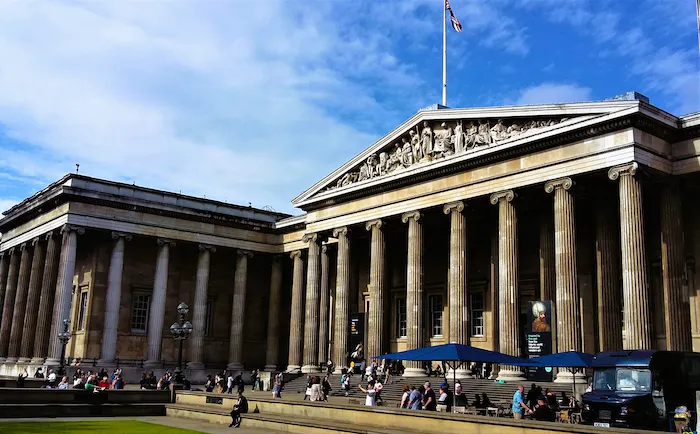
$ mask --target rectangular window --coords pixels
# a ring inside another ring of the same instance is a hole
[[[405,338],[407,335],[407,323],[406,314],[407,316],[406,307],[406,299],[402,297],[396,299],[396,338]]]
[[[213,332],[213,328],[214,306],[214,300],[210,298],[207,302],[206,310],[205,325],[204,336],[211,337]]]
[[[87,290],[80,293],[80,299],[78,319],[78,330],[85,330],[87,314],[88,294]]]
[[[430,315],[430,320],[432,336],[442,336],[443,332],[443,304],[441,295],[432,295],[429,297]]]
[[[138,293],[133,293],[132,304],[131,327],[132,333],[146,333],[148,321],[150,301],[150,294]]]
[[[471,336],[481,337],[484,336],[484,292],[477,292],[469,294],[470,302],[470,312],[471,332]]]

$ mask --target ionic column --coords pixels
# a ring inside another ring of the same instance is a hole
[[[467,286],[467,230],[466,219],[463,213],[464,203],[460,201],[447,204],[443,207],[444,213],[450,215],[450,248],[448,277],[449,287],[450,327],[449,338],[451,343],[468,344],[470,335],[469,312]],[[466,364],[455,372],[455,376],[461,378],[472,378],[470,370]]]
[[[58,263],[59,257],[57,236],[54,230],[45,235],[47,242],[45,260],[42,277],[40,297],[37,317],[36,330],[31,363],[34,364],[42,364],[45,360],[47,355],[49,339],[49,333],[51,328],[52,314],[54,304]]]
[[[406,326],[407,350],[421,348],[423,344],[423,252],[423,229],[420,221],[421,215],[417,210],[402,215],[401,219],[403,223],[408,223],[407,276],[406,309]],[[419,361],[405,361],[405,370],[403,376],[408,377],[417,377],[426,375]]]
[[[161,360],[162,338],[164,323],[168,281],[169,259],[169,254],[170,248],[175,246],[175,242],[168,239],[159,238],[156,240],[158,247],[153,289],[150,305],[148,327],[148,358],[144,365],[147,368],[156,368],[161,366]]]
[[[493,205],[498,204],[499,218],[499,238],[498,242],[499,256],[498,276],[499,294],[499,340],[500,352],[514,356],[520,356],[520,352],[518,274],[517,221],[515,209],[512,202],[516,194],[511,190],[491,194],[490,201]],[[524,379],[523,373],[516,368],[507,366],[500,366],[498,379],[508,381],[520,381]]]
[[[10,252],[11,251],[7,250],[0,253],[0,319],[2,316],[4,298],[7,281],[9,266],[9,262]]]
[[[61,230],[63,235],[61,253],[58,276],[56,286],[55,298],[51,329],[49,337],[49,346],[48,357],[46,361],[46,365],[58,365],[61,356],[60,351],[61,349],[57,337],[58,333],[62,331],[63,325],[63,320],[69,319],[77,249],[77,236],[84,234],[85,228],[68,225],[64,225]]]
[[[12,324],[12,320],[15,297],[17,288],[19,269],[20,255],[17,247],[13,247],[7,251],[10,258],[9,267],[3,305],[2,318],[0,325],[0,363],[5,363],[8,353],[8,349]]]
[[[554,308],[549,319],[551,326],[551,337],[552,353],[557,353],[557,339],[556,335],[557,331],[556,302],[556,278],[555,255],[554,230],[552,223],[553,217],[550,212],[546,212],[541,218],[540,222],[539,253],[540,298],[542,300],[547,300],[551,301]]]
[[[311,373],[320,372],[318,360],[318,334],[320,279],[320,248],[319,239],[317,234],[305,234],[302,241],[309,243],[307,272],[305,309],[306,313],[304,331],[304,345],[302,373]]]
[[[6,363],[14,363],[18,360],[20,350],[27,296],[31,270],[32,266],[32,257],[30,254],[30,247],[24,242],[20,247],[21,255],[19,271],[19,275],[14,303],[9,345],[7,356]]]
[[[108,284],[105,298],[104,323],[102,337],[100,365],[108,365],[112,364],[115,358],[119,318],[121,295],[125,240],[131,240],[131,235],[124,233],[112,231],[111,237],[114,241],[112,250],[108,275]]]
[[[27,363],[31,361],[36,329],[38,307],[44,263],[44,256],[45,250],[39,236],[32,241],[34,247],[27,300],[23,318],[23,323],[20,333],[21,344],[18,363]]]
[[[189,355],[188,369],[204,369],[203,356],[203,341],[205,329],[207,302],[208,283],[210,268],[210,253],[216,251],[215,247],[210,245],[198,244],[199,254],[196,276],[196,285],[194,298],[193,321],[192,319],[193,329],[190,339]]]
[[[683,226],[680,190],[680,186],[673,182],[668,182],[664,187],[661,197],[661,255],[663,286],[665,313],[666,349],[672,351],[692,351],[692,343],[689,298],[687,291],[683,289],[685,282],[685,268]]]
[[[385,257],[384,253],[385,249],[384,233],[381,229],[382,225],[382,220],[376,220],[366,223],[366,230],[371,232],[370,271],[369,296],[369,315],[367,339],[367,347],[366,356],[368,361],[373,359],[383,354],[383,340],[384,332],[383,328],[384,316],[384,303]]]
[[[329,281],[329,266],[328,261],[327,244],[321,247],[321,270],[320,293],[319,326],[318,362],[322,363],[327,361],[329,356],[328,350],[329,340],[329,305],[330,299],[328,279]]]
[[[282,283],[282,261],[279,255],[274,255],[272,261],[270,287],[270,296],[268,306],[268,328],[267,333],[266,362],[264,370],[270,372],[275,372],[277,369],[278,353],[279,327],[279,315],[280,295]]]
[[[558,348],[562,351],[581,351],[580,308],[577,277],[575,224],[574,219],[574,200],[572,195],[569,191],[574,182],[569,178],[561,178],[561,179],[545,182],[545,192],[554,194],[555,263],[556,271],[556,288],[557,338]],[[571,372],[560,370],[555,381],[562,382],[572,382]]]
[[[603,201],[596,209],[596,255],[598,315],[599,349],[602,352],[623,350],[622,324],[622,311],[619,287],[619,246],[617,233],[618,227],[616,218],[611,207],[606,206]]]
[[[234,290],[231,321],[229,348],[229,362],[227,366],[229,370],[239,371],[243,369],[242,357],[243,345],[243,331],[245,315],[245,309],[247,282],[248,259],[254,255],[250,252],[242,250],[238,250],[236,254],[236,264],[234,282]]]
[[[639,181],[636,177],[638,166],[636,162],[611,168],[607,174],[611,180],[619,180],[622,265],[624,312],[624,320],[626,337],[625,342],[626,349],[653,349],[653,344],[651,313],[649,302],[649,287],[645,247],[645,238],[642,199],[642,189]]]
[[[334,373],[340,373],[342,369],[348,367],[348,339],[349,317],[350,272],[350,250],[348,234],[348,230],[346,227],[338,228],[333,231],[333,236],[338,239],[337,248],[337,267],[336,276],[334,328],[334,358],[335,368]]]
[[[291,252],[290,256],[293,260],[293,274],[291,304],[289,348],[287,372],[294,373],[300,372],[302,359],[303,319],[303,309],[302,311],[303,298],[304,266],[300,250]]]

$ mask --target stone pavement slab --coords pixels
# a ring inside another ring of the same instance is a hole
[[[245,427],[245,418],[240,428],[230,428],[226,425],[213,424],[200,421],[163,416],[151,416],[149,417],[124,417],[100,418],[100,420],[106,420],[111,421],[122,420],[126,421],[135,420],[179,428],[192,430],[210,434],[222,434],[226,433],[241,434],[262,434],[270,431],[266,430],[254,429]],[[2,432],[2,423],[35,422],[59,422],[63,421],[67,422],[81,420],[86,420],[83,418],[78,419],[74,418],[19,418],[15,419],[0,419],[0,432]]]

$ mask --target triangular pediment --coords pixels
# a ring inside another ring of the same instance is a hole
[[[607,101],[603,102],[513,107],[498,107],[482,109],[451,109],[445,108],[422,110],[351,160],[303,193],[292,202],[297,206],[302,206],[399,178],[440,167],[510,146],[519,146],[528,142],[580,127],[584,124],[596,124],[611,116],[617,116],[638,108],[639,101]]]

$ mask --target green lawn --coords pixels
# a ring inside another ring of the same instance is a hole
[[[96,433],[129,434],[202,434],[197,431],[175,428],[150,423],[131,420],[121,420],[119,421],[49,422],[36,422],[0,423],[0,434],[79,434],[88,433],[92,434]]]

